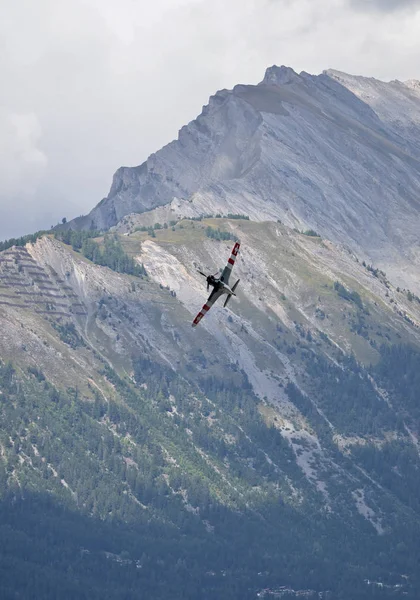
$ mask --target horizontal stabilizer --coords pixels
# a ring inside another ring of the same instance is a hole
[[[232,289],[232,292],[235,292],[236,288],[238,285],[240,281],[240,279],[238,279],[234,285]]]

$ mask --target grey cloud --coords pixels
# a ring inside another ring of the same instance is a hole
[[[392,79],[419,78],[420,45],[416,23],[402,12],[395,13],[391,38],[387,13],[362,13],[350,6],[349,0],[213,0],[156,0],[152,3],[126,0],[34,0],[3,0],[0,4],[0,79],[2,86],[0,101],[0,237],[26,233],[87,212],[108,193],[113,173],[119,166],[140,164],[153,152],[176,137],[179,129],[198,114],[215,90],[241,83],[256,83],[263,78],[266,67],[273,64],[285,64],[295,69],[315,73],[330,67],[353,73]]]
[[[3,108],[0,113],[0,238],[9,234],[18,234],[24,222],[31,220],[31,212],[34,212],[34,198],[35,192],[48,166],[48,159],[39,147],[39,143],[42,133],[38,119],[33,113],[25,114],[8,111]],[[42,210],[40,205],[37,210]]]
[[[0,113],[0,137],[2,141],[0,148],[0,180],[3,193],[10,195],[17,192],[25,196],[30,194],[46,167],[48,162],[47,158],[38,146],[41,130],[37,117],[33,114],[22,114],[7,112],[3,109]]]
[[[415,9],[420,7],[420,0],[350,0],[350,4],[359,10],[364,11],[373,11],[390,12],[408,9]]]

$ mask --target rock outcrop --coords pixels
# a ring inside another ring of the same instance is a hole
[[[303,72],[299,75],[289,68],[272,66],[268,69],[260,85],[241,85],[215,93],[199,117],[180,130],[178,139],[154,154],[141,166],[132,168],[123,167],[116,172],[110,193],[90,214],[72,221],[70,227],[108,229],[132,213],[143,213],[162,206],[148,220],[213,213],[246,213],[254,220],[280,220],[290,226],[302,229],[314,229],[326,237],[349,246],[363,258],[386,270],[397,283],[419,290],[416,275],[420,253],[418,234],[420,222],[420,95],[418,82],[381,82],[370,78],[356,77],[330,70],[316,77]]]

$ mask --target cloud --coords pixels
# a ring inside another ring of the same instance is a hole
[[[19,114],[0,109],[0,200],[0,236],[10,231],[19,230],[19,222],[28,219],[28,208],[32,208],[37,188],[46,170],[49,160],[39,147],[38,143],[41,137],[41,128],[35,113]]]
[[[314,73],[330,68],[387,79],[419,78],[420,50],[419,35],[420,13],[378,11],[374,13],[359,10],[348,0],[216,0],[160,0],[137,2],[128,0],[74,0],[4,0],[0,4],[0,78],[2,82],[0,140],[0,173],[6,173],[6,184],[0,185],[0,237],[54,224],[64,216],[70,218],[89,211],[108,192],[113,174],[120,165],[139,165],[153,152],[176,137],[179,129],[198,114],[215,90],[241,83],[256,83],[262,79],[267,65],[280,64]],[[33,152],[15,152],[19,137],[13,124],[13,115],[32,119],[26,141]],[[2,132],[8,122],[9,134],[3,138]]]
[[[41,134],[41,129],[35,114],[24,114],[8,113],[3,110],[0,114],[0,137],[2,141],[0,148],[0,193],[4,196],[12,196],[17,193],[24,196],[31,195],[47,165],[47,158],[37,145]]]
[[[363,11],[368,11],[375,10],[385,12],[390,12],[402,10],[407,9],[412,9],[414,10],[420,7],[420,0],[350,0],[350,4],[356,8]]]

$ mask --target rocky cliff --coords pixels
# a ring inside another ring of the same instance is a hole
[[[6,242],[0,255],[0,540],[0,575],[3,597],[118,599],[145,597],[213,600],[223,598],[299,597],[347,600],[398,597],[416,600],[419,596],[418,542],[420,533],[419,473],[420,469],[420,295],[417,275],[419,264],[419,83],[384,82],[329,71],[316,76],[272,66],[258,86],[241,85],[216,93],[199,116],[180,131],[179,138],[136,167],[119,169],[109,195],[91,213],[18,247]],[[195,330],[190,324],[208,295],[199,269],[212,274],[224,266],[236,238],[242,247],[232,275],[242,280],[227,310],[217,303]]]
[[[419,83],[414,81],[385,83],[372,79],[352,76],[334,71],[327,71],[318,76],[295,72],[287,67],[270,67],[259,86],[241,85],[217,93],[196,119],[181,129],[178,139],[154,154],[140,167],[118,169],[110,193],[89,215],[72,221],[71,227],[108,229],[132,213],[143,213],[157,207],[164,207],[144,217],[131,216],[129,222],[140,224],[202,214],[233,213],[248,214],[254,220],[280,220],[289,226],[301,229],[314,229],[331,240],[343,243],[390,274],[397,283],[419,289],[416,274],[419,257],[418,233],[419,225],[420,152],[419,142],[420,104]]]
[[[197,585],[206,587],[208,598],[221,598],[234,586],[234,597],[258,598],[266,590],[289,589],[290,596],[328,597],[328,589],[346,598],[394,594],[415,599],[419,587],[415,562],[418,527],[419,417],[416,382],[420,353],[420,301],[412,291],[394,286],[387,274],[359,261],[355,254],[315,235],[305,235],[279,223],[219,218],[199,221],[185,220],[167,228],[118,236],[125,251],[145,266],[149,276],[133,277],[96,265],[49,235],[23,248],[13,247],[0,254],[0,375],[1,379],[0,490],[6,508],[0,527],[4,539],[31,539],[30,547],[39,548],[38,527],[51,528],[52,506],[65,507],[62,531],[53,538],[53,548],[66,548],[61,560],[49,558],[49,550],[41,548],[36,559],[16,542],[6,544],[2,557],[52,582],[55,576],[67,590],[86,581],[104,593],[102,580],[113,560],[118,568],[109,581],[116,587],[115,598],[137,580],[152,596],[164,598],[181,590],[194,599]],[[233,242],[214,239],[212,232],[240,238],[243,246],[233,274],[241,279],[239,294],[226,309],[215,305],[195,331],[190,325],[207,294],[197,268],[216,273],[228,256]],[[106,533],[97,522],[120,523],[118,532]],[[188,586],[180,572],[180,555],[190,575]],[[68,563],[79,575],[78,584],[68,578]],[[88,521],[73,528],[75,514]],[[87,562],[74,562],[83,550]],[[53,560],[54,568],[44,573],[44,566]],[[247,538],[254,549],[248,557]]]

